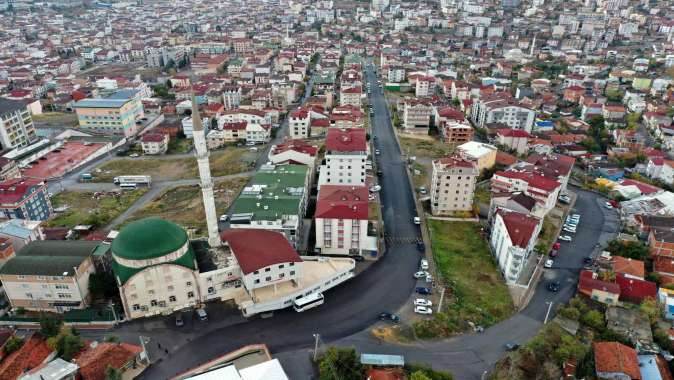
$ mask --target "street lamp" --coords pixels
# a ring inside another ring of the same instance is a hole
[[[314,334],[313,333],[314,340],[315,338],[315,343],[313,355],[313,361],[315,362],[317,358],[318,344],[319,344],[320,334],[316,334],[318,333]]]

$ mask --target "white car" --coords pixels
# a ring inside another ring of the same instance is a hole
[[[605,202],[604,204],[605,208],[609,209],[613,209],[613,207],[611,203],[609,202]]]
[[[428,307],[422,306],[415,306],[414,312],[418,314],[429,315],[433,314],[432,313],[432,309]]]
[[[576,230],[574,229],[569,228],[565,227],[564,229],[563,227],[563,231],[571,233],[576,233]]]
[[[432,302],[426,299],[420,298],[418,298],[414,300],[414,305],[417,306],[431,307],[432,306]]]
[[[568,235],[561,235],[560,237],[559,235],[559,240],[563,241],[570,242],[572,241],[572,237]]]
[[[552,267],[554,263],[555,262],[551,259],[550,259],[546,260],[546,261],[544,265],[545,268],[552,268]]]
[[[420,263],[420,268],[423,270],[428,270],[429,268],[429,264],[427,260],[426,259],[422,259]]]
[[[371,192],[377,192],[381,190],[381,186],[380,185],[376,185],[372,187],[368,190]]]
[[[420,225],[421,224],[421,220],[420,217],[414,217],[413,219],[413,223],[417,225]]]
[[[430,274],[427,271],[423,270],[421,271],[419,271],[414,274],[414,278],[418,279],[424,277],[428,276]]]
[[[376,149],[375,151],[375,155],[380,155],[380,153],[381,153],[379,149]]]
[[[225,214],[224,214],[222,215],[221,215],[219,219],[221,223],[222,222],[227,222],[229,219],[229,215]]]
[[[134,158],[139,157],[139,154],[137,153],[133,153],[129,155],[129,157]]]

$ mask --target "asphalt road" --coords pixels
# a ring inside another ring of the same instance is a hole
[[[529,306],[521,312],[479,334],[466,334],[450,339],[406,345],[394,345],[379,341],[371,336],[367,328],[376,323],[379,312],[397,310],[408,301],[415,285],[412,275],[417,267],[420,257],[412,243],[390,246],[383,257],[354,279],[325,293],[326,304],[300,314],[290,310],[277,311],[273,318],[263,319],[255,317],[245,321],[235,310],[222,311],[218,318],[211,316],[211,321],[181,329],[172,326],[170,318],[156,318],[126,323],[109,332],[82,331],[83,336],[98,338],[107,333],[114,334],[127,341],[138,342],[138,335],[147,336],[151,348],[158,342],[169,349],[169,353],[151,359],[156,362],[142,374],[141,379],[164,379],[219,355],[251,343],[265,343],[282,361],[291,378],[306,379],[311,378],[310,350],[314,341],[313,334],[320,334],[322,343],[356,347],[362,352],[402,354],[409,361],[426,362],[436,368],[451,370],[457,379],[478,379],[503,355],[503,344],[510,341],[524,342],[536,333],[543,321],[550,301],[555,305],[567,301],[575,292],[575,281],[584,256],[594,249],[598,239],[608,239],[615,228],[615,216],[605,218],[600,198],[592,193],[579,190],[576,208],[583,216],[574,242],[564,243],[555,267],[545,273],[546,279],[556,278],[564,285],[559,293],[551,293],[544,289],[546,281],[542,281]],[[374,82],[371,100],[375,113],[372,123],[377,147],[382,153],[377,159],[383,175],[380,179],[383,217],[387,234],[399,237],[417,237],[420,231],[411,221],[416,214],[411,189],[394,135],[385,101]],[[375,78],[368,70],[368,81]],[[208,309],[220,307],[212,304]]]

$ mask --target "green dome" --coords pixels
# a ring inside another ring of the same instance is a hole
[[[135,260],[143,260],[161,257],[178,250],[186,244],[188,240],[187,233],[179,226],[171,222],[157,218],[146,218],[131,223],[124,227],[113,241],[112,248],[113,254],[124,259]]]

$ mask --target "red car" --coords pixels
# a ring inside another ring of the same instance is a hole
[[[553,250],[559,250],[561,246],[562,245],[558,242],[555,242],[552,247]]]

